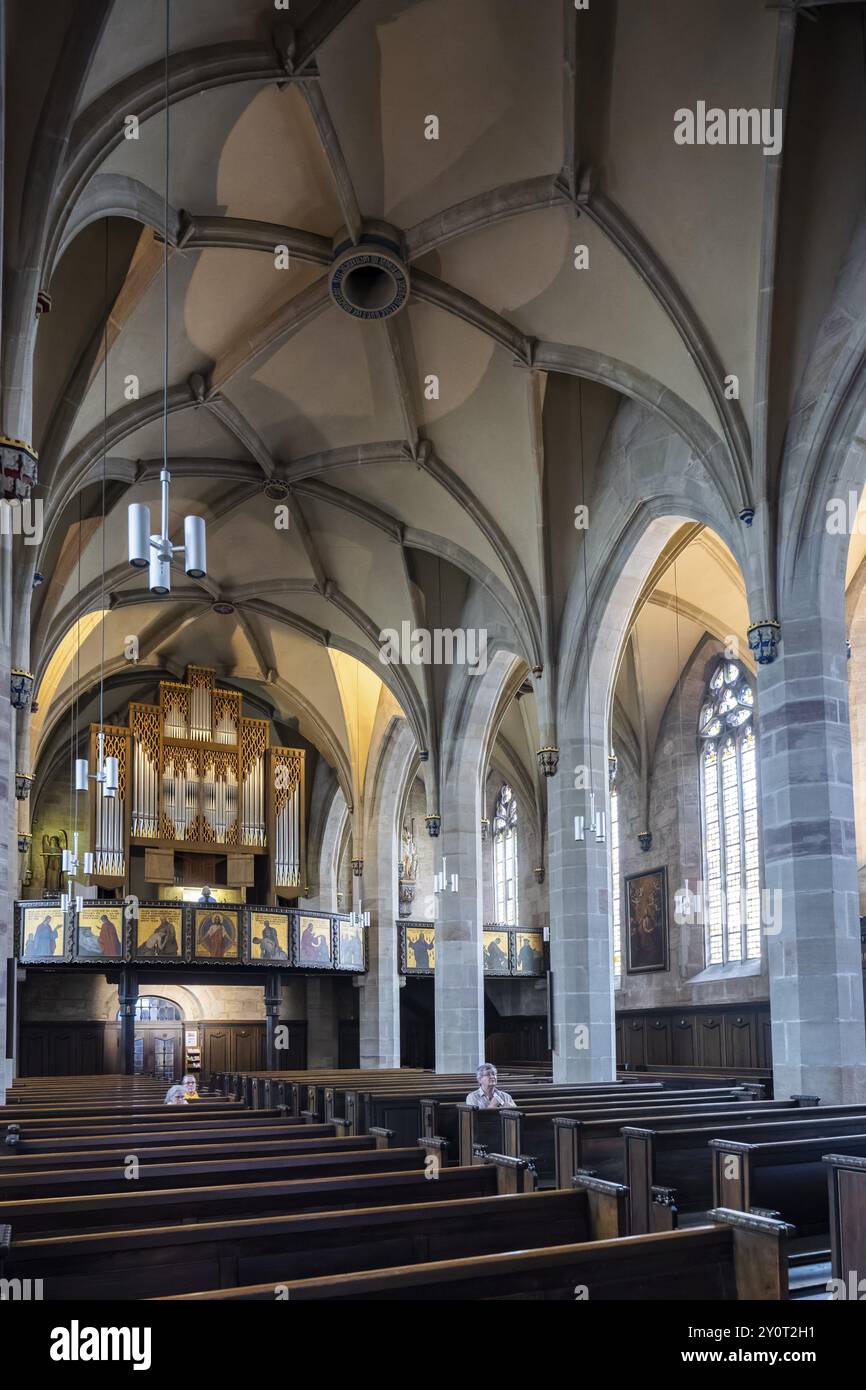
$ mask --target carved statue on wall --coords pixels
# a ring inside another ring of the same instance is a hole
[[[411,822],[411,828],[407,828],[405,824],[402,829],[401,848],[400,876],[402,880],[413,882],[417,879],[418,859],[414,830],[414,817]]]
[[[44,895],[47,897],[60,895],[62,891],[62,853],[68,846],[66,831],[62,830],[55,834],[43,834],[42,839],[44,870]]]
[[[415,882],[417,877],[418,865],[417,845],[415,839],[413,817],[410,828],[403,824],[401,835],[401,852],[398,889],[399,903],[399,915],[405,918],[410,916],[415,895]]]

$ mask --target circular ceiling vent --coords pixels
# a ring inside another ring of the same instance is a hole
[[[333,301],[343,312],[357,319],[374,320],[391,317],[403,308],[409,296],[409,271],[401,256],[398,244],[380,236],[365,234],[358,245],[344,243],[338,247],[329,274],[329,288]]]
[[[234,605],[227,601],[221,600],[217,600],[212,603],[212,612],[222,615],[230,615],[234,613],[235,609]]]
[[[271,478],[264,485],[262,490],[265,496],[274,501],[284,501],[289,495],[289,488],[287,484],[279,479]]]

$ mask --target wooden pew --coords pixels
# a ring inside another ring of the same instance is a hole
[[[561,1088],[554,1091],[550,1088],[515,1098],[515,1109],[523,1115],[545,1112],[559,1114],[583,1106],[614,1110],[640,1104],[673,1106],[694,1105],[701,1097],[712,1103],[751,1098],[751,1093],[737,1088],[715,1088],[705,1091],[666,1091],[660,1087],[638,1087],[610,1089]],[[485,1131],[479,1127],[488,1124],[487,1119],[477,1117],[496,1116],[502,1112],[498,1110],[478,1110],[466,1104],[464,1096],[457,1099],[425,1096],[419,1101],[421,1136],[439,1135],[447,1139],[462,1161],[469,1161],[476,1143],[489,1143],[495,1150],[500,1147],[495,1124]]]
[[[403,1264],[410,1264],[607,1238],[613,1214],[601,1214],[604,1192],[573,1191],[450,1199],[445,1201],[157,1228],[13,1241],[2,1275],[8,1278],[41,1278],[46,1299],[153,1298],[161,1295],[235,1287],[252,1281],[298,1279]]]
[[[504,1169],[502,1178],[493,1159],[489,1165],[471,1168],[443,1167],[433,1181],[417,1165],[406,1171],[365,1172],[341,1176],[150,1190],[128,1183],[126,1192],[52,1197],[0,1202],[0,1227],[8,1225],[18,1239],[36,1235],[62,1237],[77,1232],[96,1232],[249,1217],[435,1201],[468,1196],[489,1196],[512,1189],[512,1174]]]
[[[843,1136],[861,1134],[866,1127],[866,1107],[853,1105],[804,1108],[796,1119],[777,1112],[773,1120],[741,1125],[725,1122],[722,1130],[717,1123],[684,1127],[642,1127],[627,1125],[622,1130],[625,1143],[625,1181],[630,1191],[630,1229],[634,1234],[657,1228],[675,1220],[676,1210],[698,1212],[706,1209],[712,1201],[713,1167],[711,1140],[724,1137],[734,1141],[758,1144],[828,1136],[840,1141]]]
[[[38,1197],[60,1198],[84,1196],[91,1193],[110,1194],[124,1192],[203,1187],[209,1183],[224,1185],[259,1181],[263,1183],[369,1172],[406,1171],[424,1167],[425,1155],[420,1149],[377,1148],[373,1136],[361,1136],[362,1148],[349,1151],[323,1149],[299,1154],[277,1154],[264,1157],[149,1161],[140,1161],[134,1177],[130,1178],[128,1165],[117,1164],[107,1167],[61,1168],[0,1174],[0,1207]]]
[[[231,1123],[203,1126],[163,1125],[136,1126],[124,1129],[111,1128],[94,1132],[78,1133],[66,1127],[61,1133],[51,1132],[34,1137],[29,1129],[8,1133],[0,1150],[0,1164],[6,1158],[24,1157],[105,1148],[141,1149],[156,1146],[199,1142],[205,1144],[223,1141],[252,1142],[256,1140],[311,1139],[342,1136],[344,1129],[339,1123],[317,1126],[307,1125],[301,1120],[278,1116],[242,1123]]]
[[[830,1153],[823,1158],[827,1172],[832,1278],[841,1282],[841,1286],[831,1291],[835,1297],[861,1301],[866,1291],[866,1191],[866,1158],[845,1153]]]
[[[46,1171],[60,1173],[68,1169],[85,1167],[122,1168],[132,1153],[148,1165],[166,1160],[176,1161],[233,1158],[263,1158],[271,1156],[309,1153],[362,1151],[377,1146],[375,1136],[336,1137],[333,1126],[315,1127],[326,1132],[306,1138],[309,1127],[297,1126],[294,1131],[283,1132],[282,1138],[263,1139],[257,1134],[238,1139],[203,1141],[196,1135],[184,1141],[183,1135],[172,1135],[170,1143],[141,1146],[126,1144],[111,1148],[89,1148],[0,1155],[0,1190],[7,1174]]]
[[[492,1299],[521,1299],[569,1301],[582,1297],[591,1301],[626,1300],[727,1301],[737,1299],[783,1300],[788,1297],[786,1252],[791,1229],[781,1222],[718,1210],[708,1213],[715,1224],[681,1231],[466,1258],[299,1280],[273,1280],[239,1289],[181,1295],[178,1302],[207,1298],[223,1302],[274,1301],[278,1296],[289,1301],[346,1300],[430,1301]]]
[[[763,1101],[747,1103],[742,1096],[716,1101],[702,1096],[693,1101],[686,1096],[670,1098],[663,1092],[653,1096],[611,1101],[607,1098],[557,1105],[555,1109],[527,1110],[517,1109],[478,1110],[464,1104],[457,1107],[459,1130],[458,1154],[460,1163],[471,1162],[488,1147],[500,1152],[532,1156],[543,1178],[553,1180],[558,1171],[557,1154],[562,1141],[555,1127],[572,1118],[577,1125],[583,1121],[618,1121],[622,1124],[639,1115],[675,1118],[700,1113],[709,1115],[740,1112],[740,1116],[791,1107],[782,1102]],[[574,1167],[569,1166],[563,1171],[570,1173]]]
[[[141,1134],[172,1131],[201,1133],[205,1137],[209,1132],[226,1130],[251,1131],[268,1124],[303,1124],[277,1110],[271,1111],[234,1113],[221,1117],[212,1115],[191,1117],[185,1109],[168,1107],[163,1112],[142,1118],[133,1116],[122,1119],[106,1120],[80,1119],[70,1116],[60,1121],[24,1121],[6,1126],[3,1132],[3,1147],[8,1148],[40,1139],[61,1139],[70,1136]]]
[[[773,1142],[744,1143],[724,1138],[710,1140],[713,1189],[726,1204],[746,1211],[756,1207],[778,1209],[781,1218],[797,1226],[798,1235],[826,1237],[832,1229],[831,1210],[832,1189],[828,1189],[827,1165],[824,1160],[828,1151],[843,1147],[851,1162],[866,1161],[866,1128],[859,1134],[838,1135],[827,1133],[811,1138],[777,1140]],[[844,1184],[852,1186],[846,1177]]]

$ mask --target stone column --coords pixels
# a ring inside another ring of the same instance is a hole
[[[368,798],[365,833],[365,859],[362,879],[356,879],[356,906],[372,914],[368,937],[368,971],[361,984],[359,1001],[360,1059],[361,1068],[394,1068],[400,1066],[400,995],[398,917],[399,907],[398,886],[400,835],[398,820],[416,751],[415,741],[406,723],[393,723],[379,759],[372,796]]]
[[[318,977],[311,975],[306,978],[306,993],[308,1065],[310,1069],[336,1067],[338,1058],[338,1030],[334,992],[334,978],[329,976]]]
[[[482,812],[478,768],[461,767],[459,774],[443,782],[442,828],[439,838],[434,841],[434,873],[439,871],[444,854],[449,878],[444,891],[436,895],[435,949],[435,1063],[437,1073],[472,1072],[485,1059],[484,990],[482,943],[483,901],[480,826]],[[450,892],[450,875],[458,874],[458,892]]]
[[[266,1021],[266,1070],[275,1071],[279,1069],[279,1060],[276,1047],[276,1029],[279,1019],[279,1014],[282,996],[281,971],[273,971],[266,979],[264,989],[264,998]]]
[[[769,972],[775,1095],[812,1093],[828,1104],[866,1101],[866,1041],[860,944],[845,632],[842,617],[816,617],[805,602],[796,616],[782,619],[782,640],[775,662],[758,668],[758,708],[759,770],[765,886],[764,919]]]
[[[589,746],[581,740],[561,738],[559,771],[548,783],[548,867],[551,969],[553,980],[553,1078],[555,1082],[594,1082],[614,1080],[616,1071],[611,917],[610,912],[609,821],[606,744],[603,739],[596,740],[592,751],[593,781],[598,807],[604,807],[607,818],[606,840],[599,844],[589,824],[587,790],[575,789],[575,767],[589,767]],[[587,821],[584,842],[574,841],[574,816],[583,813]]]
[[[118,990],[120,1021],[119,1058],[121,1074],[134,1075],[135,1009],[138,997],[138,976],[135,970],[125,967],[121,972]]]

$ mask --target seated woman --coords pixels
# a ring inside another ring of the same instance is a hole
[[[475,1108],[515,1108],[515,1103],[510,1095],[496,1087],[497,1075],[497,1070],[492,1064],[485,1062],[476,1070],[476,1079],[479,1083],[478,1089],[468,1094],[466,1098],[466,1103]]]
[[[197,1090],[197,1082],[196,1077],[192,1074],[187,1074],[183,1076],[181,1084],[183,1088],[186,1101],[197,1100],[201,1099]]]
[[[164,1104],[169,1105],[185,1105],[188,1103],[184,1086],[180,1084],[173,1084],[166,1093]]]

